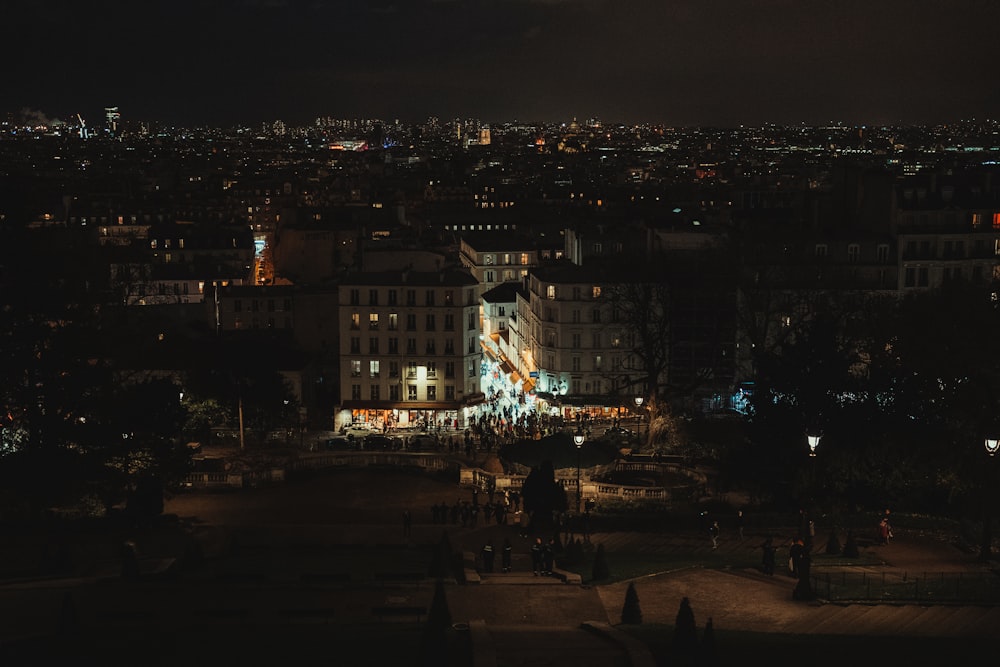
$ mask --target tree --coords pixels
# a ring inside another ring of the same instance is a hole
[[[697,648],[698,644],[697,630],[694,615],[690,603],[689,598],[685,596],[681,600],[675,620],[672,647],[674,651],[680,655],[692,655]]]
[[[626,624],[642,624],[642,614],[640,606],[638,594],[635,588],[634,582],[630,582],[627,588],[623,607],[621,615],[621,623]]]
[[[714,627],[712,618],[710,616],[706,622],[699,647],[697,664],[701,667],[713,667],[718,664],[718,654],[716,645]]]
[[[841,553],[842,549],[836,528],[831,530],[826,546],[825,553],[828,555],[838,555]]]
[[[596,547],[594,562],[593,562],[591,579],[594,581],[602,581],[610,578],[611,574],[607,559],[606,552],[602,542]]]
[[[451,614],[448,606],[443,582],[439,579],[435,585],[434,594],[428,614],[428,619],[421,637],[420,650],[420,665],[431,667],[438,667],[449,664],[449,633],[452,622]]]
[[[553,513],[565,512],[569,506],[565,490],[556,480],[554,468],[551,460],[545,460],[538,467],[533,467],[523,482],[521,494],[524,510],[531,518],[531,529],[536,530],[550,530],[553,526]]]

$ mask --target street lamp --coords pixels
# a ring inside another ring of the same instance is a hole
[[[810,453],[809,452],[810,457],[816,457],[816,450],[820,442],[822,435],[807,435],[807,442],[809,447]]]
[[[643,396],[634,396],[634,400],[636,407],[636,415],[637,419],[636,438],[637,443],[636,452],[637,454],[641,446],[641,414],[640,410],[644,400]]]
[[[980,553],[980,560],[986,564],[990,561],[992,554],[992,516],[990,500],[988,496],[990,485],[990,468],[987,466],[984,471],[985,477],[983,488],[982,506],[983,522],[982,542]],[[984,442],[985,449],[989,457],[994,458],[1000,446],[1000,440],[987,437]]]
[[[576,501],[576,513],[579,514],[581,505],[581,496],[582,492],[581,481],[581,454],[582,446],[585,440],[585,435],[581,429],[578,429],[573,438],[577,451]]]

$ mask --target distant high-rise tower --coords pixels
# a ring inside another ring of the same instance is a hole
[[[491,141],[491,135],[489,126],[485,126],[479,130],[479,145],[490,145]]]
[[[115,107],[105,107],[106,127],[107,132],[113,136],[117,136],[118,130],[118,123],[120,116],[119,109],[116,105]]]

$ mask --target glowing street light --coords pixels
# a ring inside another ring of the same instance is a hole
[[[985,448],[987,453],[990,457],[994,457],[1000,447],[1000,439],[985,438]]]
[[[636,406],[636,416],[637,420],[636,437],[637,444],[636,453],[638,453],[641,443],[641,414],[640,410],[645,398],[641,396],[638,395],[633,398]]]
[[[992,546],[993,536],[992,527],[993,513],[988,493],[991,486],[990,467],[984,468],[985,478],[983,485],[982,511],[983,517],[982,540],[981,539],[980,560],[987,564],[992,559]],[[988,437],[984,441],[984,446],[987,454],[990,458],[994,458],[1000,446],[1000,439]]]
[[[822,437],[821,435],[807,435],[807,441],[809,448],[811,457],[816,457],[816,450],[819,444]]]
[[[579,514],[581,506],[581,496],[582,492],[581,483],[581,452],[585,439],[585,435],[581,429],[578,429],[573,438],[577,451],[577,464],[576,487],[576,513]]]

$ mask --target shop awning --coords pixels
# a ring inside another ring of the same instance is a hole
[[[467,406],[471,406],[479,404],[485,402],[486,398],[485,394],[481,392],[470,394],[470,395],[465,398],[464,403]]]

